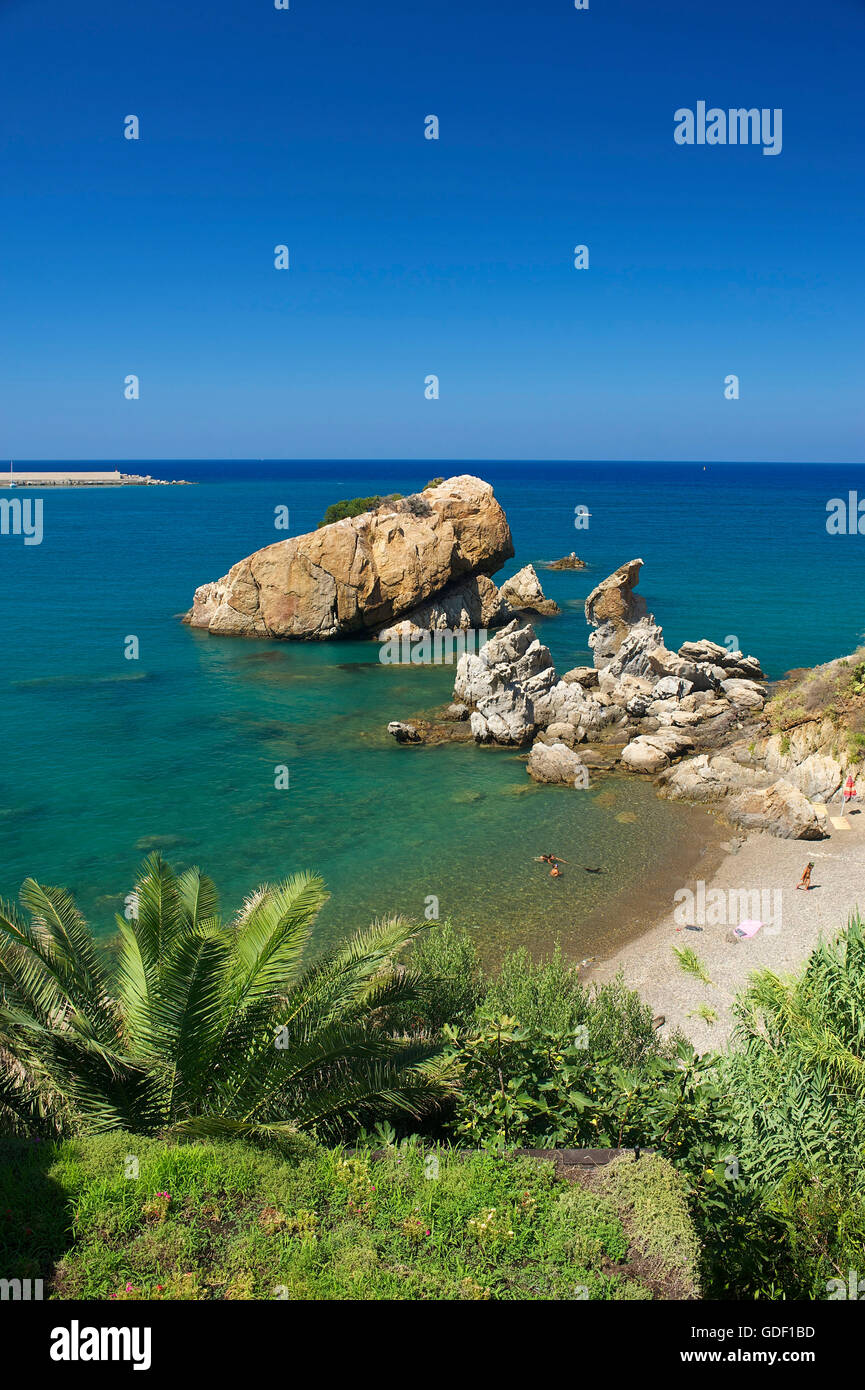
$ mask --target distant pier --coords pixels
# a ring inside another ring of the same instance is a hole
[[[186,480],[178,479],[170,480],[156,478],[150,475],[139,475],[122,473],[118,470],[108,471],[81,471],[69,469],[54,471],[36,468],[32,469],[16,469],[10,472],[0,472],[0,487],[99,487],[122,486],[159,486],[190,485]]]

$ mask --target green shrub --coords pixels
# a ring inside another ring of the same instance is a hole
[[[484,986],[475,942],[471,934],[446,920],[435,924],[419,935],[411,949],[409,961],[412,970],[417,976],[416,1001],[393,1011],[389,1020],[393,1027],[427,1032],[437,1037],[447,1024],[462,1028],[469,1023],[484,995]]]
[[[625,1065],[659,1050],[658,1038],[652,1023],[652,1011],[635,992],[627,989],[620,974],[614,981],[597,986],[587,985],[580,979],[578,969],[564,960],[560,948],[556,947],[553,956],[547,961],[535,962],[523,947],[505,956],[498,974],[487,979],[482,1008],[483,1015],[515,1017],[525,1029],[545,1031],[562,1036],[573,1034],[578,1027],[586,1028],[588,1050],[594,1054],[615,1054]]]
[[[323,519],[319,524],[319,528],[328,525],[345,518],[352,518],[374,509],[381,504],[384,499],[378,495],[361,498],[345,499],[329,505],[326,510]]]
[[[355,517],[369,511],[374,511],[385,503],[400,500],[402,495],[397,493],[385,495],[377,495],[341,500],[328,506],[321,522],[318,523],[318,529],[343,519]]]

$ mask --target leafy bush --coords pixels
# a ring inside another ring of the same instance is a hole
[[[515,1018],[522,1027],[571,1037],[577,1028],[584,1028],[590,1053],[615,1054],[622,1063],[631,1064],[640,1058],[669,1051],[669,1046],[660,1041],[653,1025],[652,1009],[624,984],[621,975],[602,985],[586,984],[580,979],[578,967],[568,963],[557,945],[549,960],[535,961],[524,947],[507,953],[496,972],[483,972],[473,935],[444,920],[421,934],[411,948],[410,965],[418,978],[416,1003],[390,1016],[394,1025],[439,1035],[447,1023],[459,1030],[482,1027],[483,1020],[504,1015]]]
[[[369,511],[374,511],[385,504],[401,500],[402,496],[399,492],[386,495],[377,495],[341,500],[328,506],[323,519],[318,524],[318,529],[340,520],[357,516]]]
[[[758,1181],[778,1182],[793,1164],[830,1165],[840,1172],[865,1159],[865,931],[857,917],[835,940],[818,944],[798,977],[785,981],[767,969],[757,973],[736,1004],[735,1047],[720,1068],[734,1106],[734,1127],[739,1139],[738,1154],[741,1166]]]
[[[646,1155],[637,1160],[632,1155],[623,1155],[598,1173],[598,1191],[613,1200],[627,1226],[633,1247],[640,1250],[647,1260],[655,1264],[662,1277],[679,1276],[685,1296],[695,1293],[694,1275],[699,1263],[700,1247],[688,1210],[686,1184],[673,1167],[656,1155]]]
[[[462,1028],[469,1024],[484,996],[485,987],[474,940],[468,932],[445,920],[421,933],[411,947],[410,966],[416,980],[416,998],[412,1003],[392,1011],[388,1021],[392,1027],[426,1033],[438,1037],[447,1024]]]
[[[506,956],[498,973],[487,980],[482,1009],[486,1015],[515,1017],[524,1028],[545,1031],[564,1036],[584,1026],[590,1054],[614,1054],[624,1065],[659,1052],[658,1038],[652,1023],[652,1010],[633,991],[626,989],[621,976],[606,984],[588,986],[580,979],[577,967],[567,964],[558,947],[548,961],[535,962],[523,947]]]
[[[319,524],[319,529],[342,519],[355,517],[369,511],[373,510],[382,503],[384,499],[378,495],[363,498],[345,499],[329,505],[326,510],[323,519]]]

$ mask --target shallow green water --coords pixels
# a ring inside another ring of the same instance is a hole
[[[513,752],[467,746],[399,747],[385,734],[386,722],[448,702],[453,669],[383,666],[371,641],[272,645],[195,633],[176,620],[196,586],[273,537],[273,507],[290,505],[294,534],[311,528],[334,497],[422,485],[426,466],[405,466],[399,479],[354,464],[355,477],[294,464],[283,476],[210,478],[195,488],[45,493],[45,542],[29,548],[10,535],[0,540],[3,606],[0,681],[5,734],[0,762],[0,891],[10,897],[27,874],[69,886],[104,935],[145,851],[159,847],[176,864],[198,863],[215,878],[229,908],[260,883],[306,867],[321,872],[333,894],[316,931],[321,942],[394,911],[421,917],[428,897],[438,897],[440,913],[474,928],[490,953],[520,941],[539,949],[559,938],[578,956],[631,931],[658,874],[691,859],[714,835],[707,816],[656,800],[652,787],[633,779],[606,779],[585,792],[535,786]],[[722,563],[713,540],[716,516],[744,494],[741,483],[710,495],[701,473],[684,488],[682,477],[596,475],[585,468],[538,489],[524,472],[497,486],[514,531],[518,554],[503,573],[580,547],[593,565],[584,573],[541,574],[546,588],[563,606],[562,616],[537,624],[562,669],[588,659],[582,602],[588,590],[616,564],[643,550],[647,563],[644,587],[672,642],[734,632],[772,668],[828,657],[856,644],[860,561],[856,542],[827,543],[819,500],[837,481],[799,478],[799,514],[787,524],[764,481],[744,515],[750,535],[725,539]],[[827,577],[837,564],[836,601],[828,607],[808,577],[817,561]],[[548,849],[571,861],[558,882],[533,857]],[[592,531],[575,537],[572,509],[578,501],[592,507]],[[124,641],[132,633],[140,639],[140,659],[125,660]],[[288,767],[289,789],[276,790],[277,767]],[[799,558],[796,570],[776,560],[784,548]],[[790,480],[779,485],[789,508]]]

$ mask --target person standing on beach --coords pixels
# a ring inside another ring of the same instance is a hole
[[[843,798],[844,810],[847,811],[852,804],[852,800],[858,795],[851,772],[848,776],[843,789]]]
[[[796,885],[797,889],[805,889],[807,892],[811,887],[811,872],[814,866],[813,861],[809,861],[798,884]]]

